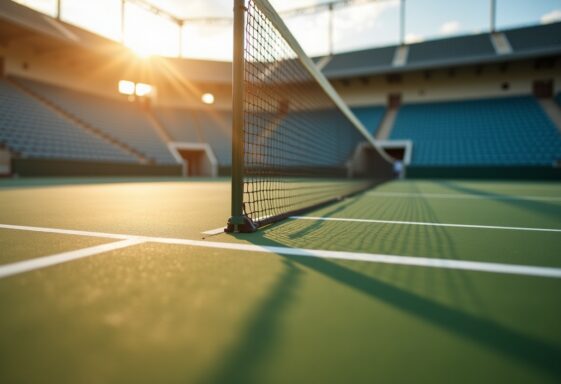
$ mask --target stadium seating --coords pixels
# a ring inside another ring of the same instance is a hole
[[[489,34],[481,34],[479,35],[463,36],[424,42],[410,45],[408,57],[408,64],[416,64],[428,62],[433,62],[447,60],[462,60],[471,59],[484,56],[494,55],[495,51],[490,39]]]
[[[553,24],[534,26],[510,30],[504,32],[508,39],[512,47],[516,51],[533,51],[541,49],[558,49],[561,44],[561,23],[553,23]]]
[[[107,98],[91,94],[25,79],[16,80],[45,97],[65,111],[116,139],[134,148],[147,157],[159,164],[176,164],[176,161],[169,151],[166,145],[152,126],[145,113],[135,104],[120,100]]]
[[[280,121],[278,128],[269,140],[284,143],[283,150],[288,152],[294,166],[302,165],[310,166],[344,166],[360,141],[365,139],[353,128],[340,112],[334,109],[302,111],[291,112]],[[317,154],[311,157],[306,148],[311,144],[324,147],[324,156]],[[270,146],[278,148],[279,144],[275,144]],[[349,127],[346,131],[343,127]],[[270,118],[265,120],[270,122]],[[296,148],[297,144],[301,147]]]
[[[352,108],[352,111],[372,135],[375,136],[383,118],[386,109],[382,106],[366,106],[364,107],[356,107]]]
[[[231,112],[223,111],[199,111],[197,115],[203,142],[209,143],[221,165],[231,165],[231,125],[232,117]]]
[[[173,141],[196,143],[208,143],[211,147],[220,165],[231,165],[231,113],[226,111],[208,110],[197,110],[178,108],[156,108],[155,113],[158,118],[166,128]]]
[[[16,88],[5,80],[0,80],[0,141],[23,157],[97,161],[104,161],[132,163],[137,161],[135,157],[77,127]]]
[[[433,166],[481,166],[550,165],[561,157],[561,136],[535,99],[529,95],[516,97],[435,103],[405,105],[400,109],[391,134],[392,139],[413,139],[413,150],[412,165]]]
[[[196,143],[201,142],[199,127],[198,116],[196,112],[188,109],[164,107],[159,107],[155,109],[155,115],[164,126],[174,141]]]

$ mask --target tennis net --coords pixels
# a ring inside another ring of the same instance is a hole
[[[235,0],[234,22],[233,109],[232,212],[227,232],[252,232],[259,227],[364,190],[391,176],[391,161],[377,146],[376,142],[348,108],[337,93],[306,54],[267,0]]]

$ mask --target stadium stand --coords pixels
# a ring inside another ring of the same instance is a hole
[[[423,62],[431,62],[455,60],[460,60],[468,58],[480,57],[494,55],[495,51],[488,34],[482,34],[478,35],[463,36],[437,40],[414,44],[410,45],[407,63],[412,64],[417,64]]]
[[[530,51],[541,50],[558,49],[561,44],[561,23],[554,23],[544,25],[534,26],[509,30],[504,32],[508,39],[512,47],[516,51]]]
[[[214,110],[215,111],[197,111],[198,119],[202,140],[210,145],[217,157],[218,161],[221,165],[231,165],[231,126],[232,116],[231,112]]]
[[[335,109],[322,109],[290,112],[279,122],[279,129],[275,129],[270,141],[284,142],[284,149],[288,154],[282,160],[286,162],[290,157],[290,165],[297,166],[301,165],[334,166],[343,166],[357,146],[364,138],[356,131],[347,131],[345,135],[341,135],[340,125],[348,123],[341,116],[340,112]],[[317,143],[325,149],[323,154],[316,154],[312,157],[307,149],[312,141]],[[306,127],[305,132],[297,127]],[[271,147],[279,144],[274,143]]]
[[[399,66],[399,72],[414,69],[437,68],[452,65],[483,64],[515,59],[541,54],[553,55],[561,52],[561,22],[550,24],[519,28],[502,31],[514,51],[506,55],[498,55],[492,43],[490,33],[447,38],[406,45],[408,52],[405,62]],[[395,52],[399,45],[338,54],[334,55],[322,70],[327,77],[332,79],[347,78],[387,73],[396,71],[393,61]]]
[[[405,105],[400,109],[391,135],[391,139],[413,139],[414,146],[412,165],[431,166],[517,166],[522,165],[551,166],[553,162],[561,158],[561,136],[534,98],[528,95],[516,97]]]
[[[0,80],[0,141],[13,151],[23,157],[58,159],[119,162],[130,163],[136,162],[136,158],[104,141],[82,130],[20,91],[5,80]]]
[[[159,107],[155,109],[155,114],[158,119],[165,127],[173,141],[197,143],[201,142],[201,136],[199,130],[198,116],[196,112],[191,110],[179,108],[165,107]]]
[[[379,127],[382,121],[386,108],[382,106],[366,106],[364,107],[357,107],[351,108],[353,112],[357,117],[373,136],[376,136]]]
[[[231,164],[231,112],[225,111],[207,109],[203,110],[196,110],[181,108],[159,107],[154,110],[157,117],[166,128],[173,141],[192,143],[208,143],[217,157],[218,162],[222,166],[227,166]]]
[[[158,164],[176,164],[176,161],[169,151],[166,145],[156,132],[142,110],[135,104],[73,90],[31,80],[18,78],[17,81],[48,99],[63,110],[120,141],[126,143]]]

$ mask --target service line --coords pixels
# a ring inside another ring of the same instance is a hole
[[[92,252],[99,255],[101,247],[112,247],[122,248],[146,242],[230,250],[245,252],[254,252],[276,254],[292,256],[358,261],[398,265],[473,271],[554,278],[561,278],[561,268],[482,262],[420,257],[391,255],[310,249],[294,248],[279,246],[263,246],[250,244],[219,242],[160,237],[115,234],[99,232],[70,230],[54,228],[8,225],[0,224],[0,228],[53,233],[89,236],[104,238],[120,238],[128,241],[121,241],[75,251],[85,253],[84,257],[88,257],[87,253]],[[65,261],[68,256],[60,256],[66,254],[52,255]],[[53,262],[44,266],[58,264]],[[78,254],[75,259],[80,258]],[[0,267],[5,268],[11,265]]]

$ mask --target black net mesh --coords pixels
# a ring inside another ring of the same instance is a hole
[[[246,15],[244,59],[244,179],[243,208],[246,215],[259,226],[288,216],[295,213],[368,188],[374,183],[372,179],[350,177],[348,163],[359,143],[366,140],[305,67],[303,62],[257,4],[250,0]]]

